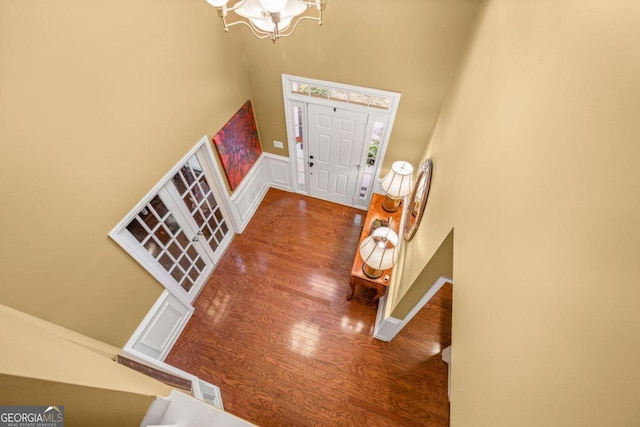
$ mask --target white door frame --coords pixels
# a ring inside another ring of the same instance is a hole
[[[353,206],[365,209],[369,206],[371,196],[376,189],[377,180],[388,143],[401,95],[400,93],[319,80],[283,74],[282,81],[289,152],[291,181],[295,192],[309,195],[308,186],[308,176],[304,185],[299,185],[297,180],[296,125],[293,119],[294,107],[302,108],[303,112],[302,126],[305,133],[308,131],[307,116],[307,104],[314,104],[367,113],[369,117],[365,131],[365,147],[368,147],[369,137],[372,133],[374,122],[379,121],[384,123],[384,130],[379,147],[371,184],[364,199],[355,198]],[[382,108],[378,106],[348,100],[338,100],[330,95],[325,97],[310,93],[304,94],[294,90],[293,87],[300,84],[323,88],[329,93],[353,94],[365,99],[383,99],[387,101],[386,106]],[[363,179],[365,168],[361,166],[356,185],[360,185]],[[306,149],[307,144],[304,144],[304,161],[307,165],[309,161]],[[308,141],[308,135],[305,134],[303,140]],[[366,161],[366,149],[362,159]]]
[[[307,104],[308,121],[308,130],[306,138],[305,150],[308,154],[309,161],[306,173],[309,195],[337,203],[353,206],[356,197],[361,168],[365,155],[365,134],[368,116],[364,113],[323,106],[316,104]],[[353,129],[343,130],[344,123],[353,125]]]
[[[116,226],[109,232],[109,237],[117,243],[144,268],[164,287],[187,307],[191,307],[192,300],[180,286],[175,283],[160,264],[156,262],[149,262],[149,258],[140,249],[139,243],[133,238],[127,238],[126,233],[121,233],[133,219],[165,185],[176,173],[181,166],[199,150],[205,146],[207,164],[204,168],[204,172],[208,179],[215,197],[230,228],[230,234],[235,234],[237,229],[235,216],[230,215],[229,199],[220,173],[210,173],[216,168],[211,148],[206,135],[180,160],[171,169]]]
[[[211,248],[210,244],[202,244],[202,248],[213,261],[216,265],[221,256],[235,234],[234,229],[228,224],[230,216],[227,209],[224,208],[221,201],[220,191],[216,191],[216,183],[212,181],[213,174],[207,164],[209,161],[206,150],[196,150],[195,156],[198,162],[203,169],[204,177],[207,183],[210,187],[212,193],[227,226],[228,230],[216,249]],[[173,183],[168,186],[167,190],[171,199],[171,205],[178,209],[182,212],[181,204],[185,203],[177,187]],[[183,215],[185,222],[189,225],[192,230],[198,230],[202,227],[196,221],[192,215]],[[201,232],[197,231],[196,234],[200,240],[206,240],[206,236],[202,236]],[[217,237],[214,239],[217,241]]]

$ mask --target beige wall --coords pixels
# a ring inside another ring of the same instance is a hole
[[[65,407],[65,422],[70,426],[98,425],[102,426],[127,425],[138,425],[155,396],[168,396],[172,388],[117,363],[103,355],[104,348],[95,346],[91,340],[7,308],[0,305],[0,347],[2,351],[2,362],[0,366],[0,402],[4,405],[61,405]]]
[[[640,3],[622,0],[529,1],[489,0],[479,15],[470,50],[435,130],[429,153],[435,163],[432,191],[424,222],[406,254],[405,279],[415,278],[451,228],[455,228],[454,251],[453,337],[451,426],[640,426],[640,411],[637,398],[640,394],[640,286],[640,167],[640,91]]]
[[[286,133],[281,78],[281,73],[397,92],[402,94],[398,113],[383,167],[385,173],[393,161],[402,159],[416,163],[423,150],[438,114],[441,104],[459,61],[477,6],[478,0],[404,0],[401,8],[381,0],[360,0],[356,1],[330,0],[327,5],[324,23],[321,27],[311,22],[302,22],[293,37],[279,40],[276,44],[251,38],[246,41],[247,58],[250,64],[252,89],[264,150],[277,154],[288,156],[287,146],[283,149],[273,149],[273,139],[286,142]]]
[[[391,291],[387,296],[388,305],[386,308],[390,311],[389,315],[397,319],[404,319],[428,291],[431,287],[441,276],[449,279],[453,277],[453,253],[454,231],[452,230],[440,244],[433,255],[415,279],[401,295],[398,293],[392,296]],[[411,268],[415,265],[411,263]],[[403,283],[399,280],[398,284]]]
[[[240,39],[234,34],[222,33],[215,10],[203,0],[178,1],[128,0],[106,1],[60,0],[54,2],[0,1],[0,142],[3,154],[0,171],[1,223],[0,256],[0,302],[114,345],[122,347],[161,292],[161,286],[106,236],[109,231],[203,135],[212,136],[250,96],[246,65],[237,53]]]
[[[60,335],[54,331],[21,316],[0,306],[0,319],[2,326],[0,330],[0,346],[3,350],[3,355],[0,373],[22,377],[39,378],[48,381],[108,389],[126,392],[136,392],[148,395],[168,395],[171,389],[163,384],[115,362],[96,351],[87,348]]]
[[[131,393],[114,391],[82,386],[65,384],[49,381],[0,374],[0,401],[4,405],[29,405],[48,406],[53,405],[64,406],[64,419],[66,427],[82,427],[86,426],[99,427],[128,426],[139,426],[155,396],[147,396]]]

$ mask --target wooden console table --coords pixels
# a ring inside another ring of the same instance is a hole
[[[392,272],[392,268],[383,271],[382,275],[377,279],[368,278],[363,271],[363,260],[359,253],[360,246],[364,239],[371,234],[371,228],[372,224],[375,219],[387,219],[391,217],[391,221],[389,228],[398,233],[402,212],[402,206],[395,212],[391,213],[385,211],[382,207],[382,202],[385,196],[380,194],[374,193],[371,200],[368,212],[363,225],[352,268],[350,282],[350,293],[347,297],[348,302],[354,295],[356,284],[370,288],[376,289],[377,293],[373,299],[374,302],[384,295],[390,282]]]

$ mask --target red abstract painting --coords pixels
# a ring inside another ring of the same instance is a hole
[[[242,180],[250,170],[261,154],[261,149],[252,107],[251,101],[247,101],[241,108],[213,138],[213,143],[217,151],[224,169],[231,191],[235,190]]]

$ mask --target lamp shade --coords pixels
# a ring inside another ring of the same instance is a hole
[[[359,248],[359,252],[365,264],[375,270],[385,270],[391,268],[398,261],[399,250],[398,246],[399,240],[398,236],[394,231],[387,227],[378,227],[370,236],[363,240]]]
[[[404,161],[398,161],[393,163],[391,169],[381,182],[383,188],[389,197],[396,198],[401,198],[411,194],[413,166],[409,163]]]
[[[262,6],[267,12],[272,13],[278,13],[282,11],[285,7],[287,3],[287,0],[260,0],[260,2]]]
[[[273,31],[275,24],[269,14],[265,15],[265,11],[271,13],[272,11],[265,9],[265,4],[260,0],[248,0],[235,10],[237,14],[248,19],[256,26],[262,30],[268,32]],[[279,13],[282,23],[286,21],[286,25],[280,23],[278,27],[282,30],[289,26],[293,18],[304,13],[307,8],[305,5],[297,0],[288,0],[279,5],[275,2],[267,7],[279,8],[281,9],[274,13]]]

